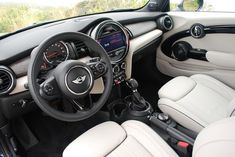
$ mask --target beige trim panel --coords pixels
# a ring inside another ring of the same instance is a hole
[[[128,54],[125,60],[126,60],[126,65],[127,63],[126,69],[126,73],[127,79],[130,79],[132,74],[132,60],[134,53],[135,52],[137,51],[151,42],[158,38],[162,35],[162,31],[157,29],[155,30],[154,30],[150,32],[133,39],[130,41],[130,45]]]
[[[218,66],[223,67],[230,68],[234,69],[235,67],[235,53],[217,52],[219,51],[208,51],[206,55],[207,60],[211,63]]]
[[[173,18],[174,22],[174,26],[173,30],[168,32],[164,34],[164,37],[168,37],[177,32],[185,30],[190,28],[193,24],[198,23],[199,23],[206,26],[213,25],[233,24],[235,24],[235,20],[234,22],[235,17],[235,13],[209,12],[168,12],[168,16],[169,15]]]
[[[29,90],[25,88],[25,84],[28,84],[28,78],[27,76],[23,76],[23,77],[17,79],[16,83],[16,87],[15,88],[10,94],[11,95],[16,94],[27,91]],[[100,79],[95,80],[93,88],[91,92],[91,94],[99,94],[103,93],[104,89],[104,83],[102,78],[98,78]]]
[[[11,95],[19,93],[26,91],[28,90],[25,88],[25,84],[29,83],[28,82],[28,80],[27,76],[23,76],[23,77],[17,79],[16,81],[16,85],[15,89],[9,94]]]
[[[206,74],[211,76],[221,81],[231,87],[235,89],[235,84],[234,80],[235,76],[235,65],[234,60],[231,62],[234,57],[235,53],[235,43],[234,45],[235,38],[235,34],[207,34],[204,38],[200,39],[196,39],[192,37],[186,37],[177,41],[186,41],[191,44],[195,48],[205,49],[210,52],[207,56],[208,62],[193,59],[189,59],[185,61],[177,61],[173,59],[168,57],[161,51],[161,46],[157,50],[157,56],[156,63],[159,70],[166,75],[174,77],[183,75],[186,76],[190,76],[194,74]],[[174,30],[164,33],[163,37],[163,41],[167,38],[176,33],[185,30],[190,29],[191,26],[196,23],[200,23],[206,26],[215,25],[235,24],[235,13],[221,13],[199,12],[195,13],[191,12],[168,12],[174,21]],[[222,57],[226,57],[228,59],[222,59]]]

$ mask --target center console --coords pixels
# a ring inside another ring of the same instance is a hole
[[[141,121],[145,123],[149,123],[149,118],[153,111],[153,109],[150,103],[145,100],[140,94],[137,89],[138,87],[138,82],[134,79],[130,79],[126,81],[127,86],[130,88],[131,92],[131,94],[127,96],[123,99],[120,99],[115,101],[109,106],[111,113],[111,120],[116,121],[121,123],[127,120],[137,120]]]
[[[149,125],[154,130],[158,133],[161,134],[164,139],[177,151],[180,156],[185,157],[190,157],[192,153],[192,147],[194,143],[196,136],[192,131],[186,129],[179,125],[172,119],[168,115],[154,111],[150,103],[144,99],[138,91],[138,82],[134,79],[130,79],[126,81],[126,83],[132,93],[124,98],[120,98],[109,105],[110,117],[111,120],[120,123],[120,124],[128,120],[137,120],[145,123]]]
[[[114,81],[113,80],[114,85],[119,84],[124,81],[125,81],[126,77],[125,71],[126,69],[126,64],[124,60],[128,52],[129,48],[129,36],[127,32],[123,26],[119,23],[111,20],[107,20],[100,23],[100,24],[95,27],[91,33],[91,37],[95,39],[106,51],[108,55],[110,58],[111,63],[113,67],[113,71]]]

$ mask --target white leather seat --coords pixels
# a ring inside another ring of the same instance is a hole
[[[124,157],[179,157],[165,142],[165,141],[150,128],[146,125],[140,122],[136,121],[127,121],[120,126],[116,123],[112,122],[106,122],[99,125],[89,130],[79,137],[74,141],[65,149],[63,153],[63,157]]]
[[[106,122],[99,125],[89,130],[79,137],[74,141],[65,149],[63,153],[63,157],[178,157],[178,155],[161,139],[159,135],[146,125],[140,122],[136,121],[127,121],[120,126],[116,123],[112,122]],[[235,151],[234,147],[235,143],[235,116],[215,123],[209,126],[199,133],[194,145],[193,150],[193,157],[231,157],[235,156]]]
[[[166,113],[172,117],[176,121],[183,126],[187,128],[196,132],[199,132],[205,127],[213,122],[217,121],[230,116],[234,114],[235,100],[235,91],[226,85],[219,81],[209,76],[205,75],[198,74],[190,77],[186,77],[182,76],[174,78],[166,84],[158,91],[159,97],[158,105],[162,112]]]

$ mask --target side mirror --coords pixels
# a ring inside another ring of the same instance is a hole
[[[176,10],[185,11],[198,11],[202,8],[203,4],[203,0],[182,0],[182,1],[177,7],[178,9]]]

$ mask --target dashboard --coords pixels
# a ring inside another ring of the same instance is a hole
[[[124,60],[127,55],[129,48],[129,35],[126,29],[119,23],[112,20],[105,20],[96,26],[91,31],[89,35],[95,40],[104,48],[110,59],[110,61],[113,67],[113,74],[114,78],[113,85],[117,85],[124,81],[125,81],[126,77],[125,72],[126,67],[126,63]],[[41,79],[42,77],[41,83],[43,81],[49,71],[53,69],[58,65],[63,62],[70,59],[76,60],[81,59],[87,57],[95,57],[95,52],[91,52],[91,51],[86,45],[86,44],[79,41],[59,41],[52,44],[47,48],[43,54],[43,62],[41,66]]]
[[[161,18],[166,16],[166,14],[155,12],[127,12],[121,12],[117,13],[111,13],[98,15],[94,15],[65,20],[42,26],[16,34],[0,40],[0,68],[0,108],[6,115],[6,117],[10,118],[28,111],[32,107],[26,107],[33,102],[28,91],[27,70],[30,60],[30,54],[42,41],[55,34],[66,32],[82,32],[88,35],[98,42],[105,50],[109,57],[113,68],[113,74],[114,78],[113,83],[114,86],[118,85],[122,82],[131,77],[133,57],[143,53],[147,45],[159,43],[161,40],[162,34],[164,31],[159,22]],[[78,60],[85,61],[87,57],[95,57],[95,53],[89,50],[85,43],[78,41],[59,41],[52,44],[47,48],[45,50],[41,67],[41,78],[46,77],[49,72],[62,62],[66,60]],[[99,94],[103,92],[104,80],[97,80],[94,85],[93,94]]]

